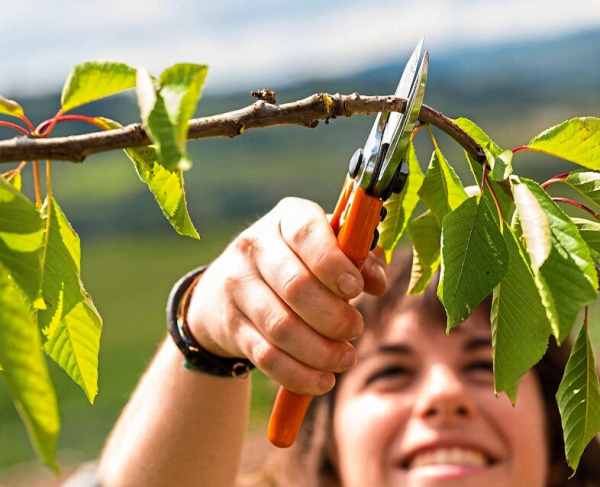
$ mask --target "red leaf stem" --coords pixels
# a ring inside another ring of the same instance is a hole
[[[56,124],[62,115],[62,110],[59,110],[53,118],[41,123],[35,130],[34,133],[38,135],[39,137],[44,138],[48,137],[54,128]],[[42,133],[42,126],[47,126],[46,130]]]
[[[565,172],[555,176],[550,179],[539,186],[543,189],[545,189],[551,185],[557,183],[561,182],[565,182],[565,180],[570,174],[569,172]]]
[[[5,126],[3,127],[11,128],[20,132],[25,135],[29,135],[29,132],[22,127],[18,125],[11,122],[5,121],[0,121],[0,126]]]
[[[34,129],[33,125],[29,119],[24,115],[20,117],[18,117],[22,119],[29,129],[31,134],[33,134],[35,131],[35,127]]]
[[[558,197],[554,197],[551,201],[557,202],[561,202],[569,204],[577,207],[585,211],[595,218],[598,221],[600,221],[600,215],[598,214],[588,207],[577,201],[567,198]]]
[[[56,124],[68,121],[80,121],[92,124],[106,131],[106,127],[101,124],[93,117],[86,116],[82,115],[63,115],[57,118],[47,120],[41,123],[36,130],[40,131],[44,130],[52,123]]]

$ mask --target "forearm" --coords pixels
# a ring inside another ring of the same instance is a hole
[[[162,346],[120,418],[109,439],[101,460],[100,475],[103,487],[130,486],[194,485],[229,486],[234,484],[248,417],[250,390],[250,381],[216,377],[197,372],[182,369],[182,355],[171,341],[167,340]]]

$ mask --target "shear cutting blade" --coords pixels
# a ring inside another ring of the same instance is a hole
[[[424,40],[422,37],[408,60],[400,80],[395,92],[395,96],[404,98],[408,98],[415,81],[415,74],[417,70],[421,56]],[[393,112],[389,114],[389,118],[382,139],[382,143],[390,143],[399,126],[404,114],[397,112]]]
[[[419,114],[424,96],[428,70],[429,57],[426,51],[418,71],[412,81],[411,90],[407,97],[407,105],[404,114],[400,117],[396,127],[391,127],[394,131],[381,168],[375,190],[375,194],[381,195],[387,189],[391,182],[396,171],[400,165],[408,147],[411,133],[418,119]]]
[[[423,58],[423,48],[424,40],[421,39],[409,59],[395,91],[396,96],[407,98],[407,108],[404,114],[396,112],[378,114],[365,144],[363,152],[364,161],[362,169],[357,179],[357,183],[370,194],[381,195],[390,183],[396,169],[400,164],[403,154],[398,150],[404,131],[408,130],[409,136],[416,121],[416,117],[411,125],[409,120],[414,100],[418,95],[418,87],[422,83],[424,91],[423,68],[427,54]],[[422,95],[416,111],[417,117],[422,100]],[[399,153],[399,157],[389,158],[397,152]]]

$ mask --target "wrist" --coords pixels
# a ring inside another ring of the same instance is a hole
[[[216,331],[211,329],[211,324],[214,325],[214,316],[211,316],[211,307],[215,305],[211,300],[211,291],[210,286],[215,284],[211,281],[210,275],[207,281],[204,276],[209,267],[205,269],[201,267],[202,272],[196,277],[181,301],[180,316],[187,327],[187,331],[195,340],[200,346],[212,354],[224,358],[230,358],[241,357],[241,355],[229,351],[220,346],[217,340],[213,338],[211,333]]]
[[[214,353],[199,343],[189,328],[187,321],[187,316],[192,293],[207,267],[203,266],[190,272],[181,278],[175,285],[170,294],[167,307],[167,321],[169,332],[175,343],[183,355],[185,368],[207,373],[213,375],[228,377],[246,378],[254,366],[248,359],[222,356]]]

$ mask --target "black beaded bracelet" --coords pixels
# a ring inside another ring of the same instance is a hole
[[[248,377],[249,373],[255,366],[248,359],[236,358],[226,358],[215,355],[203,348],[196,340],[191,333],[185,319],[191,292],[208,266],[202,266],[186,274],[173,286],[168,299],[166,314],[168,330],[175,343],[184,356],[185,368],[223,377],[233,377],[242,379]]]

